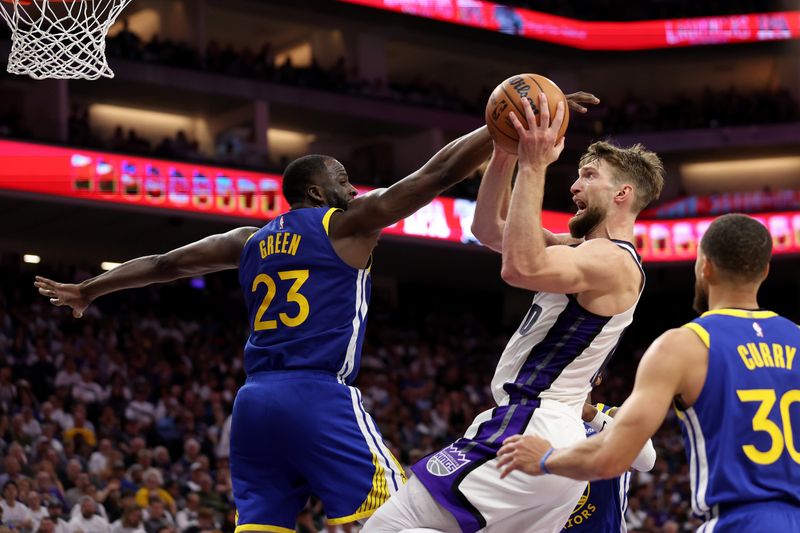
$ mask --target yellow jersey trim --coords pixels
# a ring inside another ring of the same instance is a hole
[[[373,452],[373,464],[375,469],[372,481],[372,487],[365,500],[353,514],[342,517],[334,518],[329,518],[327,522],[331,525],[338,525],[347,523],[371,516],[380,506],[388,500],[391,494],[388,485],[386,471],[380,463],[376,454]],[[391,458],[398,467],[402,481],[405,483],[405,475],[393,455],[389,452]]]
[[[371,510],[365,511],[357,513],[343,517],[332,519],[327,519],[327,524],[332,525],[339,525],[348,523],[369,517],[376,512],[377,509],[373,509]]]
[[[677,416],[681,421],[685,421],[685,415],[684,415],[682,410],[675,401],[676,400],[673,400],[672,405],[673,409]]]
[[[257,232],[254,232],[246,239],[245,244],[254,237]]]
[[[693,331],[697,335],[707,348],[710,348],[710,336],[707,330],[698,324],[693,322],[684,325],[683,327]]]
[[[601,413],[605,411],[603,411],[603,407],[605,407],[605,404],[603,403],[599,403],[594,407]]]
[[[246,531],[266,532],[271,533],[295,533],[295,530],[278,526],[255,524],[242,524],[235,527],[235,533],[240,533]]]
[[[737,309],[718,309],[705,312],[700,316],[703,317],[714,315],[723,315],[741,318],[760,319],[772,318],[778,316],[777,314],[771,311],[762,310],[758,311],[753,311]]]
[[[341,209],[335,208],[330,208],[323,217],[322,222],[326,235],[329,235],[329,228],[330,220],[333,214],[338,211],[342,211]]]

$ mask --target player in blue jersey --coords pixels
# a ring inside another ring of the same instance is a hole
[[[706,520],[698,532],[724,531],[738,533],[800,531],[800,452],[798,448],[800,421],[800,360],[796,358],[800,342],[800,329],[795,323],[759,307],[757,293],[768,272],[772,246],[771,235],[760,222],[740,214],[721,216],[712,223],[701,240],[696,265],[695,309],[702,313],[699,318],[681,328],[668,331],[653,343],[640,363],[633,392],[621,408],[613,426],[596,437],[579,444],[554,450],[547,441],[536,436],[509,437],[500,451],[500,466],[505,474],[517,469],[534,475],[553,474],[584,480],[611,478],[625,471],[647,438],[656,432],[673,401],[683,426],[692,488],[693,511]]]
[[[625,514],[627,507],[627,494],[630,482],[630,472],[626,471],[621,476],[610,479],[593,481],[588,483],[581,498],[564,527],[561,533],[618,533],[627,531],[625,520]],[[612,425],[617,408],[600,403],[595,406],[590,403],[585,403],[582,415],[587,438],[597,435]],[[655,463],[656,453],[651,441],[649,439],[631,465],[633,469],[643,472],[651,471]],[[593,385],[599,385],[599,376]]]
[[[283,193],[291,208],[261,228],[245,227],[213,236],[168,253],[135,259],[79,285],[61,284],[39,277],[35,285],[53,304],[70,306],[76,318],[99,296],[123,289],[238,268],[251,330],[244,349],[247,382],[238,392],[233,409],[230,452],[232,480],[238,515],[236,531],[293,532],[296,519],[312,492],[321,499],[332,524],[344,524],[367,517],[405,482],[404,473],[383,441],[372,418],[364,411],[359,391],[351,386],[357,374],[369,300],[371,255],[382,230],[408,216],[475,170],[490,155],[491,141],[485,126],[452,142],[416,172],[390,187],[357,197],[343,165],[331,157],[311,154],[289,164],[283,176]]]

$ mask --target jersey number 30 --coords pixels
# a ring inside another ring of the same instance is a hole
[[[745,454],[752,462],[761,465],[769,465],[775,463],[786,449],[794,462],[800,464],[800,455],[795,444],[790,415],[790,408],[792,404],[800,402],[800,390],[791,390],[782,395],[779,402],[779,409],[783,428],[768,418],[771,411],[778,400],[775,390],[769,389],[754,389],[750,390],[736,390],[740,402],[761,402],[752,420],[752,427],[754,431],[767,433],[771,440],[771,446],[765,451],[761,451],[751,444],[741,446]]]
[[[295,280],[286,295],[286,302],[298,304],[298,313],[293,317],[284,312],[279,313],[278,317],[283,325],[290,327],[300,326],[309,316],[309,301],[298,291],[308,279],[309,275],[308,269],[277,272],[281,280]],[[268,289],[256,313],[253,327],[255,331],[260,331],[278,329],[277,320],[264,320],[264,316],[276,295],[277,289],[274,279],[266,274],[262,273],[255,277],[252,284],[252,293],[256,292],[259,285],[264,285]]]

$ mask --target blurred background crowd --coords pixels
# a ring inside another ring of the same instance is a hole
[[[243,382],[241,350],[246,335],[244,313],[235,280],[229,276],[213,276],[204,287],[188,282],[112,295],[91,306],[82,320],[73,319],[67,310],[53,307],[32,289],[32,273],[6,264],[0,273],[0,441],[3,525],[16,533],[166,533],[233,531],[235,525],[228,465],[229,416],[237,389]],[[367,409],[375,417],[388,444],[405,467],[460,436],[476,414],[492,406],[489,386],[495,364],[511,331],[498,323],[496,310],[485,306],[432,307],[420,315],[418,306],[389,305],[379,299],[372,307],[358,383]],[[677,423],[672,414],[654,441],[659,457],[653,472],[633,474],[627,519],[630,530],[651,533],[693,530],[700,523],[690,517],[689,478]],[[646,338],[629,338],[593,399],[619,406],[631,388],[634,364],[646,347]],[[324,510],[312,501],[301,527],[324,529]],[[86,273],[55,272],[56,276],[85,277]]]

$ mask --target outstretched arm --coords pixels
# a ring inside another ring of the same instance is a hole
[[[352,201],[346,211],[331,220],[331,237],[339,239],[360,235],[373,235],[385,228],[407,217],[429,203],[437,196],[464,179],[489,157],[491,150],[491,140],[488,130],[485,126],[453,141],[443,148],[418,170],[390,187],[373,191]]]
[[[131,260],[112,270],[78,284],[62,284],[37,275],[35,285],[41,294],[50,298],[51,303],[57,306],[67,306],[72,308],[74,317],[80,318],[85,310],[96,298],[119,290],[142,287],[150,284],[168,282],[183,278],[237,268],[242,249],[247,240],[259,228],[251,227],[241,227],[224,234],[214,235],[164,254],[147,256]]]
[[[595,437],[566,448],[553,450],[547,441],[537,436],[515,436],[507,439],[498,453],[499,461],[498,468],[503,468],[503,477],[514,470],[521,470],[532,475],[550,473],[580,480],[606,479],[618,476],[629,468],[649,438],[655,433],[662,423],[674,397],[682,393],[690,376],[707,356],[707,349],[692,331],[682,328],[668,331],[655,341],[645,354],[639,366],[633,391],[631,395],[620,408],[613,425]],[[549,451],[550,455],[544,461],[546,472],[541,469],[540,461]]]

